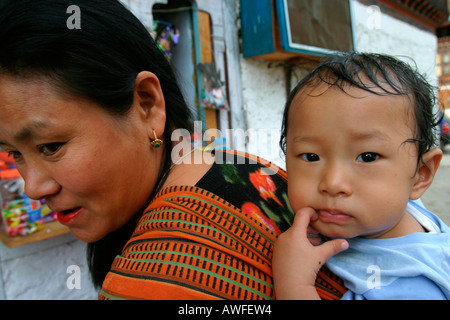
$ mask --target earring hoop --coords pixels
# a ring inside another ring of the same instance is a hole
[[[163,141],[157,137],[155,130],[153,130],[153,133],[155,138],[151,143],[152,147],[157,148],[159,148],[163,143]]]

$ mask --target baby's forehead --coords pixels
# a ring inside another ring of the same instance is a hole
[[[311,79],[300,88],[298,88],[296,94],[292,100],[292,104],[301,104],[305,99],[310,98],[318,97],[326,93],[330,90],[335,90],[337,93],[345,95],[355,99],[360,99],[372,95],[383,97],[390,97],[394,96],[406,98],[405,105],[414,109],[414,99],[413,94],[410,90],[403,88],[399,82],[394,84],[381,79],[376,83],[374,83],[366,77],[364,80],[364,75],[362,74],[357,85],[337,78],[328,78],[316,77]]]
[[[292,114],[296,110],[298,111],[307,100],[321,97],[331,91],[335,94],[344,95],[351,99],[360,100],[362,104],[365,103],[364,98],[371,97],[377,97],[380,99],[386,98],[386,103],[389,103],[394,108],[400,108],[405,112],[406,120],[409,126],[414,126],[415,116],[414,98],[413,94],[401,94],[393,92],[393,89],[389,90],[389,83],[379,84],[382,86],[366,84],[367,90],[348,82],[336,83],[332,84],[328,82],[316,78],[316,81],[312,81],[298,90],[292,101],[289,113]],[[398,103],[392,103],[393,100],[397,100]]]

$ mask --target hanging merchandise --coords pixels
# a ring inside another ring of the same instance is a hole
[[[178,44],[180,35],[178,29],[171,23],[163,21],[154,21],[154,29],[152,34],[159,48],[165,55],[170,62],[172,53],[173,48]]]
[[[220,72],[216,68],[215,63],[211,62],[212,63],[202,63],[197,66],[202,73],[203,77],[203,87],[201,99],[201,106],[205,108],[216,109],[228,109],[228,105],[225,92],[224,82],[220,80]]]

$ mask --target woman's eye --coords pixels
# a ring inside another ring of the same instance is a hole
[[[366,152],[368,153],[363,153],[358,156],[356,160],[361,162],[365,162],[366,163],[375,161],[379,159],[380,157],[380,155],[376,153],[370,152]]]
[[[52,143],[41,145],[38,148],[40,153],[46,156],[51,156],[58,152],[61,148],[63,145],[63,143],[62,143],[56,142],[58,143]]]
[[[311,153],[304,153],[299,156],[304,160],[310,162],[315,162],[320,160],[319,156],[317,154]]]
[[[8,156],[12,156],[15,161],[19,160],[21,157],[21,153],[17,151],[10,151],[9,153],[8,151]]]

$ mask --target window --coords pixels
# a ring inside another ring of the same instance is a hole
[[[347,0],[316,0],[312,1],[308,0],[277,0],[277,13],[280,29],[281,42],[284,50],[295,51],[317,54],[325,54],[330,51],[349,51],[353,50],[353,40],[350,9],[350,2]]]
[[[351,19],[351,0],[240,0],[242,44],[242,50],[245,58],[254,57],[275,61],[286,60],[302,56],[310,59],[317,60],[318,56],[326,55],[336,51],[352,51],[354,47],[353,42],[353,31]]]

